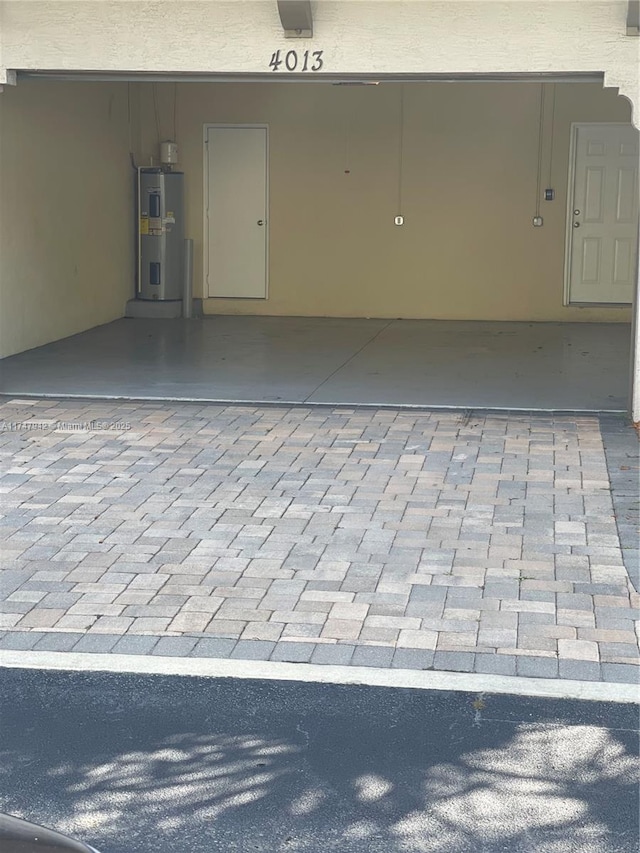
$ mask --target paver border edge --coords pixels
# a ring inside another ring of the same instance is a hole
[[[368,667],[322,665],[210,658],[152,657],[144,655],[125,655],[63,652],[3,651],[0,655],[0,667],[83,672],[104,672],[119,673],[307,682],[482,693],[495,693],[546,698],[602,701],[640,705],[640,687],[636,684],[566,680],[439,671],[422,671]]]

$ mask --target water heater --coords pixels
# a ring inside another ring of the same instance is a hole
[[[184,173],[142,167],[138,171],[137,194],[138,232],[138,265],[137,298],[145,300],[171,301],[181,299],[183,290],[184,216]]]

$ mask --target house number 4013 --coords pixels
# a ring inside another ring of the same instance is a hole
[[[290,50],[283,54],[282,50],[278,50],[273,53],[269,65],[273,72],[284,70],[291,72],[297,71],[304,72],[310,71],[317,72],[321,70],[323,66],[323,51],[321,50],[311,52],[308,50],[299,53],[295,50]]]

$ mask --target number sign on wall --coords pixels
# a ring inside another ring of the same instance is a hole
[[[275,72],[280,71],[297,72],[319,72],[323,67],[323,50],[312,51],[307,50],[303,51],[290,50],[285,53],[280,50],[276,50],[273,54],[269,63],[269,67]]]

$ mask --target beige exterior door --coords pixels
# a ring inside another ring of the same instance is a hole
[[[573,127],[573,183],[569,197],[568,226],[569,261],[568,302],[573,303],[623,304],[632,302],[635,283],[638,236],[638,131],[629,124],[578,124]]]
[[[210,297],[265,299],[267,295],[267,257],[268,235],[267,208],[267,128],[263,126],[219,126],[210,125],[205,128],[205,263],[206,291]]]

